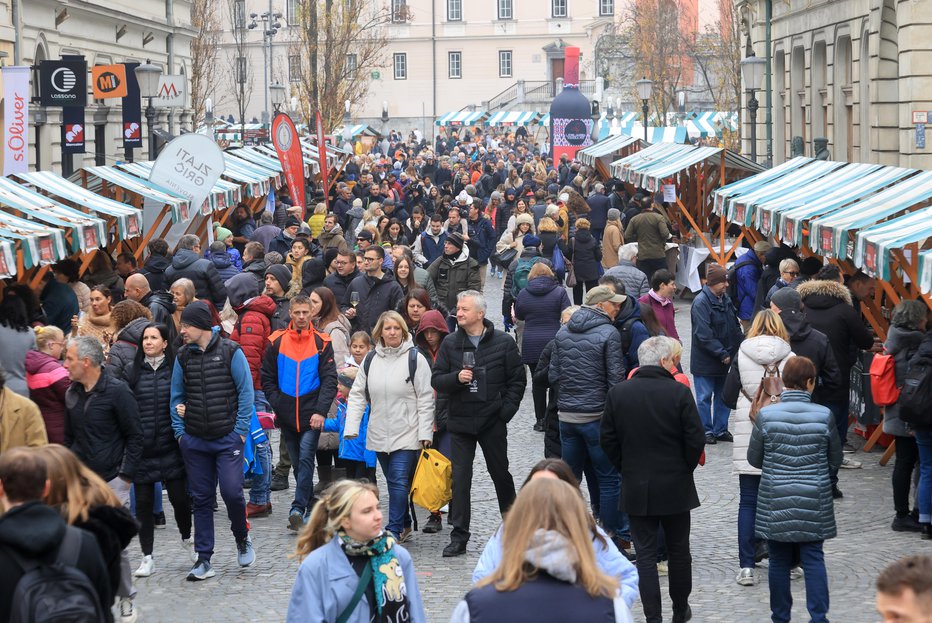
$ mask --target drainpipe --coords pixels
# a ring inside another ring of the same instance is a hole
[[[436,0],[431,0],[432,20],[432,33],[431,37],[432,45],[432,114],[436,118],[437,102],[437,61],[436,46],[437,42],[436,33]],[[435,124],[431,123],[430,126],[432,129],[432,139],[436,138],[436,133]],[[426,139],[426,131],[425,136]]]
[[[17,66],[21,65],[21,36],[19,10],[19,0],[12,0],[11,7],[11,15],[14,32],[13,50],[14,60],[13,64]]]
[[[173,74],[174,68],[174,52],[173,47],[174,39],[174,35],[171,31],[167,36],[166,44],[167,52],[167,74]],[[174,28],[173,7],[173,0],[166,0],[166,20],[170,29]],[[167,109],[168,129],[169,134],[174,134],[174,116],[173,109]]]
[[[766,166],[770,169],[773,165],[773,145],[772,100],[772,75],[773,71],[772,60],[772,47],[771,32],[772,10],[772,0],[765,0],[765,34],[766,56],[766,139],[767,147]]]

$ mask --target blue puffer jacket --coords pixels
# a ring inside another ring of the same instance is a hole
[[[743,338],[734,307],[727,293],[720,298],[715,296],[707,285],[695,298],[691,308],[692,333],[690,368],[693,376],[726,376],[729,366],[721,361],[735,355]]]
[[[641,344],[650,337],[648,330],[641,319],[640,303],[636,298],[629,296],[621,308],[615,320],[614,325],[619,331],[622,338],[622,346],[625,359],[625,366],[628,371],[639,367],[638,350]]]
[[[756,295],[763,268],[762,264],[754,251],[750,250],[737,260],[735,272],[737,280],[738,308],[738,317],[743,320],[750,320],[756,311],[754,305]]]
[[[570,306],[569,298],[565,288],[558,284],[555,279],[543,275],[529,281],[527,285],[518,295],[514,308],[517,319],[525,321],[521,350],[522,362],[533,366],[537,363],[545,346],[556,334],[560,327],[560,318],[562,310]]]
[[[561,383],[557,406],[561,412],[602,414],[607,393],[610,388],[625,378],[625,368],[620,336],[608,315],[595,307],[582,307],[573,314],[568,323],[557,332],[550,364],[549,379],[552,384],[565,380],[570,382]]]
[[[780,403],[760,410],[752,433],[747,455],[748,461],[752,466],[762,469],[757,505],[755,531],[758,538],[790,543],[822,541],[836,536],[830,468],[839,468],[843,458],[841,445],[835,427],[833,414],[827,407],[813,404],[807,391],[787,390],[782,393]]]
[[[369,406],[366,406],[359,429],[359,433],[357,437],[350,439],[344,439],[344,432],[346,419],[347,401],[339,400],[337,408],[336,417],[325,419],[324,432],[338,432],[340,436],[340,442],[338,456],[342,459],[360,462],[364,462],[369,468],[376,467],[376,453],[366,449],[366,438],[369,416]]]

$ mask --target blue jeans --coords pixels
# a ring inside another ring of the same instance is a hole
[[[805,572],[806,600],[811,623],[828,623],[827,614],[829,610],[829,591],[823,551],[823,541],[796,543],[788,543],[769,540],[769,569],[770,601],[773,623],[787,623],[791,622],[792,598],[790,583],[790,571],[793,566],[794,552],[798,550],[801,566]]]
[[[153,509],[153,513],[157,515],[164,512],[163,502],[162,483],[160,482],[155,482],[155,487]],[[130,490],[130,510],[134,517],[136,516],[135,497],[135,488],[133,485]]]
[[[272,453],[270,441],[267,436],[267,441],[256,445],[256,459],[260,466],[263,474],[253,474],[249,497],[249,502],[255,505],[263,505],[270,502],[270,489],[272,473]],[[257,411],[267,412],[271,410],[262,390],[255,390],[255,407]]]
[[[717,437],[727,432],[730,410],[724,403],[721,397],[724,387],[726,376],[697,376],[694,379],[698,411],[706,433]]]
[[[932,523],[932,431],[924,430],[916,430],[915,434],[919,455],[919,481],[917,493],[919,514],[919,522],[924,523]]]
[[[739,474],[739,481],[740,494],[738,516],[738,531],[739,563],[741,568],[753,568],[755,564],[755,531],[756,509],[758,497],[758,492],[761,476],[755,475]]]
[[[282,427],[281,432],[294,468],[296,484],[294,497],[291,508],[292,511],[297,511],[305,515],[310,511],[316,501],[314,494],[313,478],[316,452],[320,434],[320,430],[308,430],[297,433]]]
[[[401,534],[405,528],[410,526],[412,521],[409,511],[408,503],[411,481],[418,458],[418,450],[398,450],[390,453],[378,452],[377,457],[386,481],[389,497],[389,516],[386,529],[397,535]]]
[[[598,482],[599,496],[599,514],[600,522],[608,534],[630,541],[630,528],[627,514],[618,510],[621,487],[621,477],[600,445],[600,420],[587,423],[574,423],[560,422],[560,432],[562,448],[562,457],[571,467],[577,479],[581,478],[588,457],[591,461]]]

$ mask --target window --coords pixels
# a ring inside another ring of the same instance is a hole
[[[448,53],[448,77],[451,79],[458,79],[462,78],[462,53],[458,51]]]
[[[289,82],[299,82],[301,78],[301,60],[299,55],[290,55],[288,58],[288,64]]]
[[[567,9],[568,0],[552,0],[552,17],[557,18],[564,18],[568,16],[568,7]]]
[[[356,53],[350,53],[346,55],[345,68],[345,73],[347,77],[352,77],[356,72],[358,68],[358,61]]]
[[[513,19],[513,0],[497,0],[498,6],[498,20],[508,20]]]
[[[238,56],[237,59],[237,82],[240,84],[245,84],[247,80],[247,58],[244,56]]]
[[[298,5],[298,0],[287,0],[286,7],[286,20],[289,25],[297,25],[299,20]]]
[[[499,73],[500,77],[512,77],[512,50],[504,50],[499,52]]]
[[[391,0],[391,21],[395,23],[401,23],[407,21],[407,11],[406,0]]]
[[[234,11],[233,20],[234,18],[234,28],[240,29],[246,27],[246,21],[245,0],[236,0],[233,7]]]
[[[406,53],[395,53],[393,57],[394,79],[399,80],[405,80],[407,77],[407,64]]]
[[[599,0],[599,16],[610,16],[614,15],[614,0]]]
[[[447,0],[447,21],[462,21],[462,0]]]

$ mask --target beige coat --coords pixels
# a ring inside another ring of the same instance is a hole
[[[608,221],[604,229],[602,242],[603,246],[602,261],[603,267],[607,269],[618,265],[618,252],[620,248],[624,243],[624,239],[621,231],[620,224],[616,221]]]
[[[35,403],[5,387],[0,392],[0,454],[11,448],[24,446],[31,447],[43,446],[48,444],[45,424],[39,409]]]

